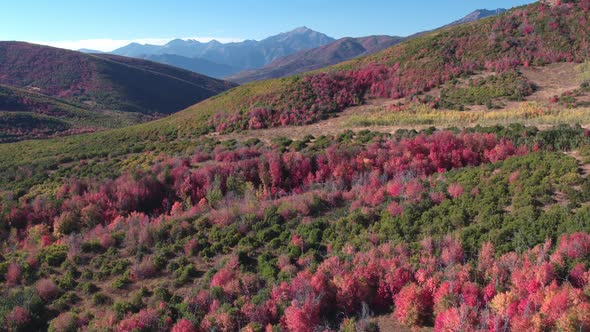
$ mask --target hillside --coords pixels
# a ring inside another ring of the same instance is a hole
[[[45,138],[53,136],[66,135],[126,126],[147,121],[151,117],[138,113],[131,113],[111,111],[96,112],[68,102],[23,89],[19,89],[4,85],[0,85],[0,143],[36,138]]]
[[[0,84],[26,89],[49,96],[66,100],[96,111],[108,110],[115,111],[134,112],[144,114],[169,114],[184,108],[189,105],[231,88],[233,84],[164,65],[142,60],[131,60],[121,57],[101,57],[60,49],[18,42],[0,42]]]
[[[375,54],[300,75],[247,84],[222,93],[168,117],[135,126],[82,135],[0,145],[0,328],[13,331],[248,331],[312,332],[317,331],[590,331],[590,7],[590,0],[546,5],[538,3],[517,8],[495,17],[427,33]]]
[[[371,54],[392,46],[402,41],[403,37],[377,36],[370,36],[359,38],[344,38],[327,45],[309,50],[299,52],[295,54],[285,57],[276,60],[262,68],[238,73],[224,78],[230,81],[242,84],[254,81],[283,77],[314,70],[322,68],[361,56]]]
[[[348,107],[362,104],[364,99],[379,98],[411,98],[440,86],[444,83],[460,77],[472,75],[479,71],[488,71],[500,73],[514,70],[520,66],[541,66],[556,62],[583,62],[590,54],[587,3],[581,2],[553,7],[535,4],[512,10],[505,14],[468,24],[435,31],[400,44],[378,53],[357,59],[315,72],[281,79],[248,84],[194,106],[167,120],[173,123],[179,121],[188,125],[191,117],[198,119],[194,124],[201,127],[203,114],[216,115],[210,123],[219,131],[228,131],[312,123],[339,112]]]
[[[293,132],[289,126],[306,123],[316,123],[321,119],[335,115],[349,106],[365,103],[347,90],[339,89],[340,85],[355,87],[350,81],[356,76],[363,79],[360,91],[365,93],[364,99],[393,94],[397,97],[426,88],[441,79],[447,80],[469,74],[479,67],[494,70],[498,64],[511,68],[519,64],[540,65],[553,61],[573,60],[581,61],[588,57],[588,29],[581,25],[588,14],[581,3],[572,8],[568,4],[552,9],[536,4],[512,10],[505,14],[473,23],[431,33],[395,46],[377,54],[304,75],[247,84],[223,93],[166,118],[138,126],[83,137],[84,144],[80,138],[61,139],[47,142],[24,142],[20,145],[0,145],[0,188],[30,187],[44,181],[48,168],[60,168],[60,159],[76,159],[82,156],[88,157],[103,156],[113,153],[125,159],[130,150],[143,151],[147,149],[169,151],[180,151],[196,137],[208,133],[214,133],[216,128],[224,132],[286,125],[285,132]],[[253,105],[274,106],[270,115],[254,112]],[[525,21],[539,29],[524,35],[522,28]],[[39,175],[32,178],[20,176],[25,169]],[[106,174],[117,174],[117,168],[111,168]],[[556,24],[562,30],[547,29]],[[319,100],[316,91],[323,91]],[[415,113],[409,112],[406,116],[415,117]],[[511,114],[508,110],[505,115],[508,120]],[[439,65],[447,59],[448,65]],[[171,140],[178,141],[173,144],[167,144]],[[34,160],[33,156],[40,156],[39,160]],[[338,96],[335,91],[345,93]],[[546,96],[547,103],[552,96]],[[17,177],[19,181],[8,180]],[[412,86],[413,91],[405,91]],[[450,113],[454,116],[462,113]]]

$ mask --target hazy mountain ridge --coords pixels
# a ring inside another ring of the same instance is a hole
[[[499,9],[492,10],[484,9],[480,9],[476,10],[462,18],[451,23],[446,26],[454,26],[472,22],[488,17],[498,15],[503,13],[507,11],[506,9],[502,8],[497,8]]]
[[[226,65],[241,70],[261,67],[280,57],[292,54],[302,50],[311,49],[331,43],[334,39],[324,34],[312,30],[306,27],[302,27],[294,30],[269,37],[260,41],[248,40],[223,44],[215,40],[204,43],[194,40],[175,39],[162,46],[154,45],[142,45],[134,43],[113,51],[112,54],[134,57],[147,58],[151,56],[169,54],[192,58],[200,58],[218,64]]]
[[[317,48],[300,52],[286,57],[280,58],[260,69],[245,71],[225,78],[231,81],[242,84],[253,81],[282,77],[318,69],[332,65],[357,57],[374,53],[396,44],[404,40],[404,37],[380,36],[368,36],[370,37],[352,38],[348,37],[340,39],[330,44]]]
[[[425,31],[408,37],[390,36],[372,36],[357,38],[342,38],[330,44],[314,49],[301,51],[292,55],[277,59],[271,63],[262,68],[249,70],[225,77],[227,79],[234,82],[242,84],[255,81],[274,78],[278,78],[318,69],[332,65],[355,58],[375,53],[392,46],[407,39],[416,37],[425,33]],[[476,21],[480,19],[500,14],[507,11],[503,9],[489,10],[485,9],[479,9],[460,19],[442,27],[444,28]]]

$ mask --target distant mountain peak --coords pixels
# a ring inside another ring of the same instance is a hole
[[[479,19],[490,16],[497,15],[503,13],[507,11],[507,9],[502,8],[498,8],[493,10],[485,9],[478,9],[467,15],[466,18],[471,17],[475,19]]]
[[[293,30],[275,35],[259,41],[255,40],[246,40],[239,42],[224,43],[214,40],[207,42],[201,42],[194,40],[175,39],[162,46],[156,45],[145,45],[131,44],[113,51],[112,54],[134,57],[149,58],[171,64],[176,64],[176,58],[166,57],[157,57],[165,54],[172,55],[177,55],[187,58],[208,60],[212,63],[232,67],[235,71],[262,67],[278,58],[296,53],[303,50],[311,49],[332,43],[335,39],[311,29],[306,26],[302,26]],[[178,65],[184,68],[193,68],[194,64],[185,59]]]
[[[291,32],[302,33],[311,32],[315,32],[315,31],[311,29],[306,26],[301,26],[291,31]]]
[[[302,26],[289,31],[279,35],[320,35],[324,36],[326,35],[322,33],[309,28],[306,26]]]
[[[83,48],[76,51],[89,54],[99,54],[104,53],[103,51],[95,50],[93,49]]]
[[[479,9],[474,11],[470,13],[464,17],[450,24],[449,25],[449,26],[453,26],[472,22],[488,17],[498,15],[503,13],[507,11],[506,9],[502,8],[498,8],[493,10],[485,9]]]
[[[290,39],[306,39],[311,42],[316,44],[315,47],[325,45],[335,41],[335,39],[320,32],[311,29],[305,26],[301,26],[290,31],[281,33],[277,35],[269,37],[261,41],[261,42],[273,40],[274,41],[282,41]]]

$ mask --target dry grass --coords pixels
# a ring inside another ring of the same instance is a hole
[[[350,108],[332,118],[314,124],[294,127],[280,127],[221,135],[217,133],[210,135],[221,140],[235,139],[239,141],[255,138],[268,142],[277,137],[287,137],[293,139],[300,139],[308,135],[316,137],[324,135],[336,135],[346,130],[359,131],[363,129],[391,133],[399,129],[423,129],[431,126],[440,127],[462,127],[502,125],[518,122],[528,125],[544,127],[562,124],[579,124],[583,126],[590,125],[590,108],[567,109],[548,102],[552,97],[577,88],[583,80],[582,76],[583,72],[590,76],[590,62],[585,64],[559,63],[537,68],[521,68],[523,75],[537,86],[537,91],[524,102],[504,102],[505,108],[497,110],[489,110],[484,106],[478,105],[470,106],[468,111],[440,110],[431,109],[424,105],[415,104],[405,111],[392,111],[390,106],[399,103],[407,103],[407,99],[393,100],[383,99],[367,100],[365,105]],[[432,90],[428,94],[437,97],[440,93],[440,88]],[[472,77],[484,77],[494,74],[490,72],[483,72]]]
[[[529,125],[590,124],[590,108],[568,109],[555,106],[548,106],[533,102],[519,103],[516,108],[486,111],[467,111],[435,110],[421,104],[412,105],[407,111],[396,112],[381,108],[362,114],[351,115],[343,124],[348,127],[398,126],[469,126],[478,125],[487,126],[500,124],[504,125],[517,122]]]

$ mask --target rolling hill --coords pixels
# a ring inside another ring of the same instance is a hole
[[[192,104],[235,86],[235,84],[215,79],[177,68],[149,61],[104,54],[91,55],[43,46],[16,42],[0,42],[0,108],[2,123],[0,142],[65,135],[115,128],[144,122],[182,109]]]
[[[99,112],[87,109],[80,105],[44,95],[29,90],[16,88],[0,84],[0,143],[29,139],[34,139],[83,133],[132,125],[153,119],[153,117],[139,113],[103,110]]]
[[[425,34],[370,56],[357,59],[314,72],[290,77],[246,84],[201,102],[171,116],[141,125],[94,134],[35,143],[25,142],[15,145],[0,145],[0,163],[2,167],[0,187],[29,187],[44,181],[47,168],[60,168],[60,159],[113,155],[125,156],[131,150],[159,149],[167,151],[182,149],[196,137],[219,130],[224,132],[313,123],[342,111],[348,107],[363,104],[366,99],[381,97],[396,98],[414,95],[456,78],[467,77],[481,69],[501,72],[521,66],[542,66],[549,63],[568,61],[582,62],[589,58],[588,11],[584,9],[587,2],[552,7],[536,4],[514,9],[504,14],[475,22]],[[22,182],[5,180],[21,172],[22,167],[40,175],[33,178],[19,177]],[[117,173],[117,167],[110,169],[107,174]],[[177,140],[186,143],[170,144],[166,142]]]
[[[17,42],[0,42],[0,84],[26,89],[79,104],[87,108],[98,111],[105,110],[131,112],[153,115],[160,114],[170,114],[192,104],[235,86],[230,83],[200,75],[184,70],[143,60],[132,60],[121,57],[103,55],[99,56],[43,46]]]
[[[539,66],[556,62],[584,62],[589,56],[590,30],[588,26],[588,12],[584,10],[585,2],[554,7],[538,4],[514,9],[507,13],[466,24],[430,32],[369,56],[356,59],[317,71],[280,79],[247,84],[215,98],[209,99],[175,115],[169,121],[181,119],[185,124],[193,111],[199,123],[205,112],[215,117],[208,123],[222,131],[229,131],[311,123],[327,117],[348,107],[361,104],[368,98],[387,98],[396,99],[416,96],[431,90],[453,79],[474,74],[478,71],[504,72],[520,67]]]

